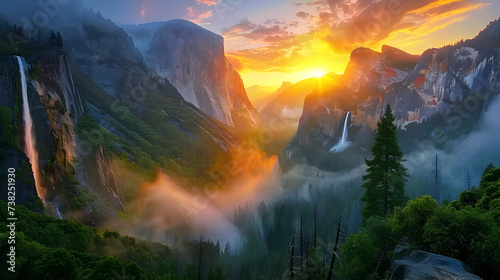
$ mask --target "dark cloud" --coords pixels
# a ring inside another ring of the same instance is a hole
[[[291,35],[287,30],[288,26],[284,23],[281,22],[274,19],[264,21],[269,24],[267,25],[269,26],[257,24],[250,22],[247,17],[239,23],[232,26],[224,31],[222,35],[226,37],[241,37],[253,40],[260,40],[268,42],[276,42],[280,38],[285,38]],[[273,25],[268,25],[270,24],[275,24]]]
[[[311,14],[306,12],[301,11],[297,13],[296,12],[296,16],[303,19],[308,19],[312,16]]]
[[[225,29],[222,34],[223,36],[234,37],[240,35],[245,32],[248,31],[254,30],[254,29],[258,28],[258,25],[251,22],[250,22],[248,18],[242,19],[239,23],[234,25],[229,28]]]

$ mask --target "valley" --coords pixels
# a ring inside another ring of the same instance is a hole
[[[242,279],[434,279],[494,279],[500,272],[500,160],[498,115],[500,84],[500,19],[494,18],[470,37],[444,46],[430,40],[426,51],[409,53],[385,38],[370,46],[377,36],[361,44],[352,44],[348,53],[338,52],[317,60],[317,51],[334,42],[347,20],[328,27],[334,19],[307,9],[327,10],[328,3],[299,2],[282,10],[301,9],[292,17],[316,27],[303,32],[301,23],[284,25],[277,19],[258,25],[246,18],[230,26],[231,14],[220,33],[213,32],[219,23],[207,24],[216,11],[194,18],[196,9],[220,7],[221,1],[198,1],[186,8],[187,16],[167,20],[117,21],[105,7],[90,0],[28,2],[24,5],[0,4],[0,225],[0,260],[6,264],[15,248],[15,273],[1,266],[1,279]],[[10,243],[8,173],[15,169],[16,244]],[[345,66],[340,73],[330,60],[345,59]],[[324,60],[321,68],[300,67],[306,57],[312,66]],[[268,76],[253,85],[256,71]],[[38,21],[42,11],[48,16],[42,27]],[[276,48],[296,44],[290,52]],[[368,6],[351,19],[377,7]],[[345,11],[363,4],[344,4]],[[295,73],[316,73],[298,79]],[[140,13],[150,11],[143,0]],[[288,72],[291,81],[277,79]],[[424,11],[438,13],[431,7],[423,6]],[[407,15],[421,11],[412,7]],[[436,7],[449,7],[431,0]],[[412,23],[403,16],[400,23]]]

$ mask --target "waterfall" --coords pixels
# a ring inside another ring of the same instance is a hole
[[[350,111],[348,112],[347,112],[344,123],[343,133],[342,136],[341,143],[344,144],[347,142],[348,130],[347,126],[348,122],[348,119],[350,115]]]
[[[348,123],[349,117],[351,113],[352,112],[348,111],[345,118],[343,130],[342,135],[342,137],[339,143],[338,143],[330,149],[330,152],[337,153],[344,151],[349,145],[348,140],[347,142],[348,132]]]
[[[24,136],[24,152],[28,157],[31,164],[37,193],[40,198],[45,202],[45,192],[41,186],[40,183],[38,160],[38,153],[37,153],[33,127],[33,122],[31,116],[30,109],[28,101],[27,88],[27,83],[25,69],[22,57],[16,56],[19,65],[19,69],[21,80],[22,97],[23,105]]]

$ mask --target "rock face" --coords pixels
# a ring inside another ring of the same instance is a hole
[[[31,110],[34,123],[39,163],[43,179],[43,186],[47,191],[47,198],[50,202],[62,179],[60,175],[68,169],[74,169],[73,161],[76,157],[76,136],[74,128],[77,121],[83,114],[84,109],[81,97],[74,84],[71,72],[66,58],[62,51],[49,51],[38,53],[27,61],[32,69],[36,69],[35,74],[30,75],[28,82],[35,93]]]
[[[465,264],[459,260],[419,250],[410,251],[407,247],[402,246],[398,246],[395,250],[394,258],[392,262],[391,270],[389,280],[423,279],[429,280],[454,279],[480,280],[481,278],[473,274],[468,271]]]
[[[247,96],[242,79],[224,55],[224,44],[222,36],[213,33],[187,21],[181,20],[175,20],[166,22],[125,27],[140,49],[148,66],[156,71],[158,75],[169,80],[177,89],[184,99],[214,118],[231,126],[235,126],[239,120],[245,120],[253,125],[257,125],[257,112],[253,107]]]
[[[74,127],[74,122],[82,116],[84,108],[80,95],[74,84],[67,60],[62,51],[53,50],[51,51],[42,51],[21,59],[23,63],[22,67],[26,69],[28,101],[33,122],[35,146],[38,156],[38,164],[40,171],[41,186],[47,194],[45,199],[52,201],[57,192],[58,186],[61,182],[63,173],[67,170],[74,170],[73,161],[76,155],[76,145]],[[28,197],[38,195],[34,190],[34,181],[29,161],[22,151],[24,144],[23,132],[24,128],[22,114],[19,109],[22,103],[20,92],[20,78],[14,74],[19,73],[17,59],[11,56],[7,62],[6,72],[2,73],[0,78],[2,95],[0,106],[10,108],[12,113],[12,118],[17,124],[17,143],[8,143],[4,146],[2,154],[12,167],[26,175],[18,176],[30,184],[19,190],[18,202],[25,205]]]
[[[304,146],[315,142],[327,148],[340,138],[344,119],[347,112],[351,111],[349,140],[363,144],[371,135],[387,104],[393,109],[397,124],[402,129],[413,123],[420,123],[437,114],[449,114],[464,109],[481,115],[491,102],[491,97],[500,91],[500,45],[498,41],[500,34],[500,21],[493,22],[475,38],[452,46],[428,50],[419,57],[410,55],[395,48],[384,46],[381,53],[362,48],[353,51],[344,75],[333,81],[324,81],[323,87],[314,91],[306,99],[297,134],[298,144]]]
[[[346,112],[351,111],[350,124],[359,126],[369,129],[374,129],[382,111],[383,98],[385,90],[390,86],[405,79],[418,60],[418,56],[413,56],[388,46],[384,46],[381,53],[365,48],[360,48],[353,51],[345,72],[342,76],[330,76],[321,79],[311,94],[306,97],[303,112],[300,119],[297,137],[299,145],[307,145],[317,141],[325,146],[332,145],[334,139],[341,138]]]

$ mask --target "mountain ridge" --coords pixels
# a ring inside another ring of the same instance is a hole
[[[392,107],[399,128],[404,129],[409,125],[413,131],[418,129],[418,125],[429,120],[444,119],[438,128],[455,133],[454,129],[446,126],[450,117],[454,117],[456,108],[473,108],[466,102],[475,102],[474,110],[469,113],[477,118],[488,108],[492,98],[480,99],[481,96],[495,96],[500,86],[498,75],[500,71],[500,43],[499,19],[492,22],[474,38],[441,48],[431,48],[425,51],[419,56],[411,55],[392,47],[383,47],[381,53],[364,48],[354,50],[345,72],[338,81],[324,81],[323,92],[317,89],[306,98],[294,145],[304,148],[313,145],[328,149],[336,143],[341,136],[346,112],[351,111],[349,126],[349,140],[362,147],[368,146],[384,109],[387,104]],[[435,137],[435,132],[426,128],[416,134],[432,139]],[[406,61],[394,58],[403,57]]]
[[[247,95],[241,77],[225,57],[223,37],[186,20],[173,20],[167,22],[129,26],[124,26],[138,44],[148,66],[155,70],[158,75],[169,80],[179,91],[186,101],[190,102],[207,114],[228,125],[235,127],[240,124],[255,126],[258,124],[258,115]]]

